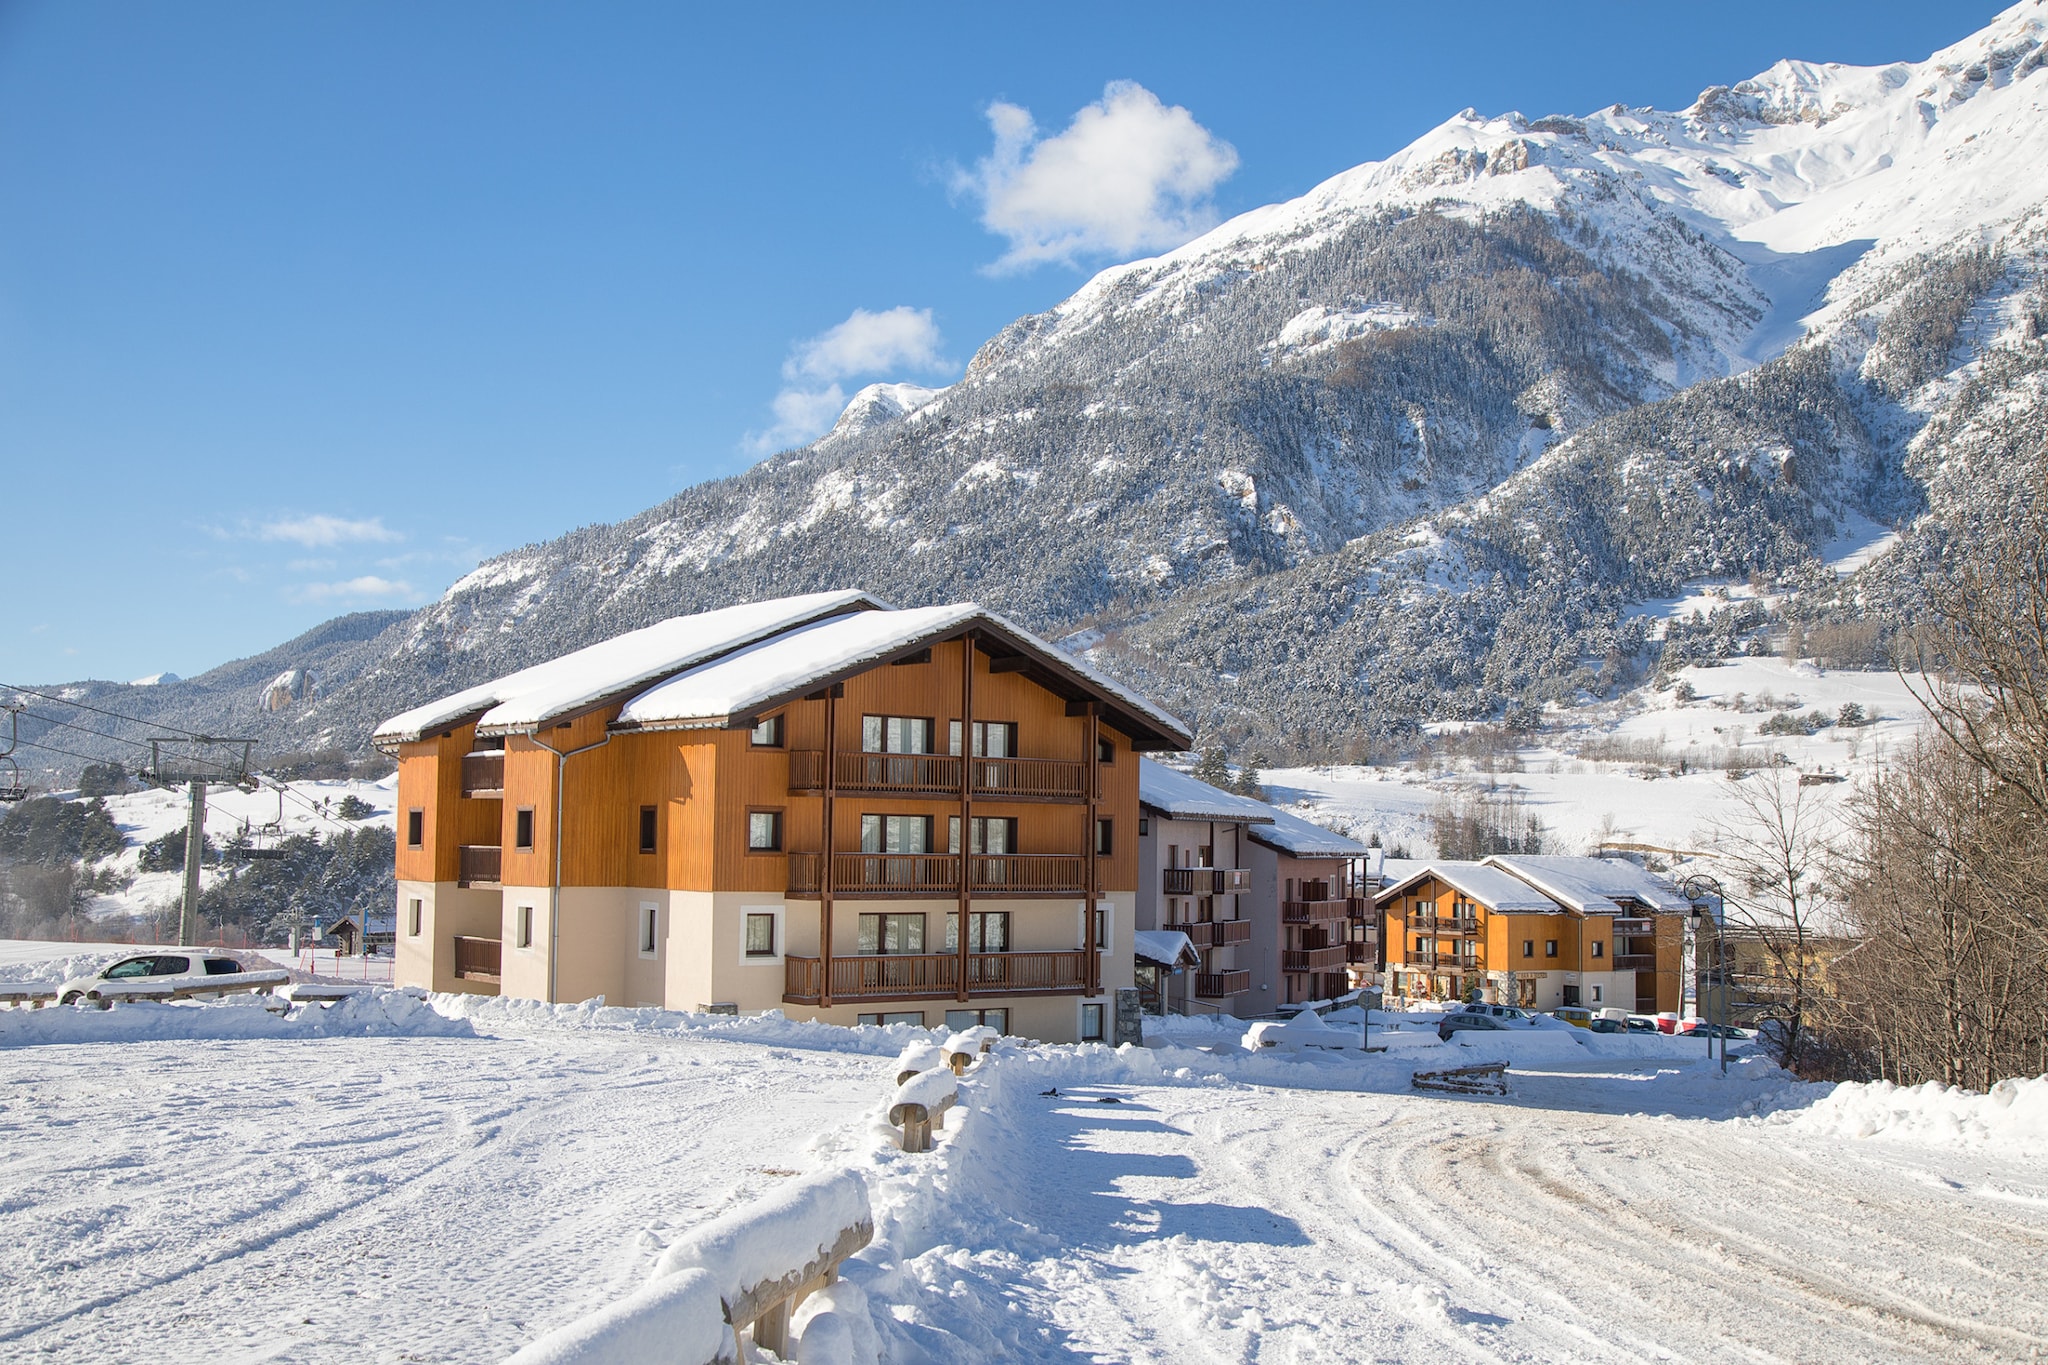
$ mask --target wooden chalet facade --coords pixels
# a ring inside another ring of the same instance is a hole
[[[397,981],[444,991],[481,991],[531,999],[786,1012],[831,1022],[979,1023],[1054,1041],[1110,1036],[1115,988],[1129,986],[1137,879],[1138,753],[1187,746],[1180,723],[1002,618],[971,604],[896,612],[856,592],[783,599],[663,622],[392,718],[377,739],[399,762]]]
[[[1280,1007],[1340,997],[1357,983],[1377,980],[1379,933],[1372,897],[1361,876],[1369,851],[1365,845],[1270,806],[1272,822],[1247,826],[1255,919],[1272,923],[1277,931],[1262,947],[1258,967],[1278,984]]]
[[[1629,862],[1592,858],[1518,856],[1430,863],[1378,893],[1389,995],[1411,1000],[1462,1001],[1477,990],[1486,1000],[1546,1011],[1562,1006],[1615,1007],[1644,1014],[1679,1010],[1688,900]]]
[[[1160,1000],[1165,1011],[1257,1017],[1274,1009],[1274,976],[1255,967],[1262,945],[1277,937],[1277,924],[1271,917],[1255,918],[1248,827],[1272,821],[1271,808],[1251,798],[1219,790],[1188,775],[1149,760],[1140,764],[1140,811],[1136,915],[1139,930],[1183,933],[1201,959],[1199,967],[1167,980]]]

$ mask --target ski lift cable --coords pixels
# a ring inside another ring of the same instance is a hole
[[[99,758],[71,750],[23,739],[18,741],[21,746],[82,759],[89,763],[94,763],[104,761]]]
[[[24,709],[19,713],[24,717],[101,738],[147,750],[151,747],[147,742],[91,729]]]
[[[15,684],[0,682],[0,688],[53,703],[72,707],[115,719],[193,739],[208,740],[214,737],[177,726],[148,720]]]

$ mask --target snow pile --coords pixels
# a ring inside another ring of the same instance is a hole
[[[948,1070],[943,1068],[923,1072],[902,1083],[889,1104],[892,1117],[907,1105],[921,1106],[929,1113],[952,1100],[958,1092],[958,1079]]]
[[[1874,1138],[1939,1146],[1982,1146],[2000,1149],[2014,1155],[2036,1155],[2048,1148],[2048,1076],[2002,1080],[1984,1094],[1933,1083],[1902,1087],[1884,1081],[1840,1084],[1828,1095],[1804,1110],[1776,1115],[1770,1120],[1802,1131],[1858,1140]]]
[[[720,1294],[730,1302],[754,1287],[779,1280],[831,1251],[847,1230],[872,1223],[867,1182],[857,1170],[835,1170],[796,1179],[751,1204],[706,1223],[671,1244],[656,1262],[654,1274],[658,1279],[696,1268],[714,1276]]]
[[[504,1365],[571,1365],[575,1362],[678,1360],[708,1362],[726,1358],[731,1342],[714,1276],[702,1270],[690,1270],[653,1281],[626,1298],[539,1338],[507,1359]]]
[[[89,1006],[0,1011],[0,1048],[121,1042],[358,1037],[472,1037],[476,1032],[468,1021],[441,1014],[424,994],[409,990],[368,989],[328,1007],[306,1006],[287,1016],[272,1012],[268,998],[246,992],[211,1002],[131,1002],[103,1010]]]
[[[509,1028],[572,1028],[635,1033],[702,1036],[730,1042],[775,1045],[820,1052],[850,1053],[884,1057],[895,1055],[913,1043],[930,1042],[942,1032],[905,1025],[847,1027],[786,1018],[779,1010],[751,1016],[720,1015],[646,1007],[605,1006],[601,997],[576,1004],[558,1004],[490,996],[451,994],[432,997],[435,1009],[450,1017],[470,1021],[488,1032]]]

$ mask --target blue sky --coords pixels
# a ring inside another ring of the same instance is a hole
[[[1581,113],[1614,102],[1674,107],[1788,56],[1859,63],[1919,58],[1983,25],[2002,6],[1965,0],[1633,5],[1097,5],[693,8],[670,4],[0,1],[0,529],[7,549],[0,682],[200,672],[345,612],[429,601],[486,555],[636,512],[826,422],[835,398],[877,378],[943,383],[1007,320],[1055,304],[1100,266],[1154,251],[1212,219],[1294,195],[1346,167],[1387,154],[1459,110]],[[1119,199],[1086,182],[1104,155],[1149,166],[1155,194]]]

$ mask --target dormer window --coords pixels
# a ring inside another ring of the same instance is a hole
[[[766,748],[780,748],[784,746],[784,717],[779,714],[759,719],[751,729],[749,738],[751,746]]]

